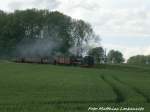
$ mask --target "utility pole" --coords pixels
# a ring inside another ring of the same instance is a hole
[[[104,52],[104,62],[106,65],[107,61],[107,49],[105,47]]]
[[[146,62],[147,66],[149,64],[149,60],[147,55]]]

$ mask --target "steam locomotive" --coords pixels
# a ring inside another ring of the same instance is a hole
[[[31,57],[33,58],[25,57],[17,57],[15,61],[15,62],[20,63],[32,63],[47,64],[62,65],[77,65],[85,67],[93,66],[94,64],[94,58],[91,56],[80,57],[70,56],[58,56],[54,57],[49,57],[39,58],[35,58]]]

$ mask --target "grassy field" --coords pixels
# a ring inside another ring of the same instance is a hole
[[[150,112],[150,66],[146,66],[118,65],[110,65],[96,66],[96,68],[82,68],[78,67],[56,66],[51,65],[29,64],[21,64],[13,63],[6,61],[0,61],[0,112],[88,112],[88,107],[143,107],[145,108],[144,112]],[[131,111],[134,112],[139,112],[137,111]]]

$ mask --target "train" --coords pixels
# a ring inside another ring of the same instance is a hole
[[[43,58],[35,57],[16,57],[15,62],[20,63],[34,63],[43,64],[47,64],[62,65],[72,65],[76,66],[89,67],[94,65],[94,58],[91,56],[80,57],[72,56],[57,56],[55,57],[43,57],[45,58],[41,57]]]

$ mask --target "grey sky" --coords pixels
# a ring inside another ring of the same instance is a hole
[[[96,33],[100,35],[102,39],[102,45],[107,48],[110,49],[112,48],[117,49],[123,51],[126,58],[133,55],[138,54],[150,54],[150,29],[149,31],[150,25],[150,0],[4,0],[0,0],[0,9],[7,11],[12,11],[16,9],[36,8],[54,10],[58,10],[74,18],[82,19],[91,23]]]

